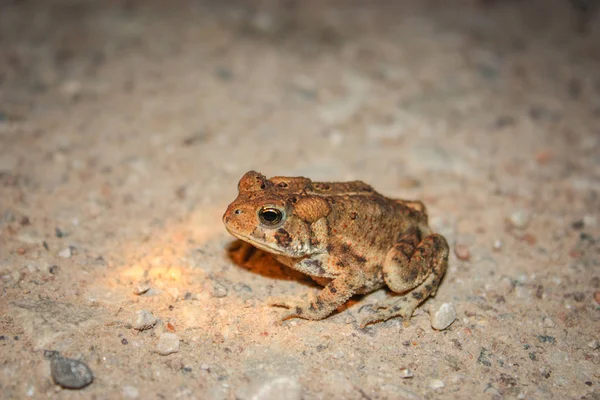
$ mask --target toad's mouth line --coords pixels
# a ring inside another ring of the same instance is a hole
[[[266,252],[278,255],[287,256],[289,255],[275,247],[272,247],[267,244],[261,243],[250,237],[230,229],[229,227],[225,227],[230,234],[239,239],[250,244],[255,247]]]

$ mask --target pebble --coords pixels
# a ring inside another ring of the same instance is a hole
[[[594,294],[594,299],[597,304],[600,304],[600,291],[596,291]]]
[[[236,398],[243,400],[278,400],[282,399],[291,400],[302,400],[302,387],[296,378],[281,376],[265,381],[255,383],[248,388],[244,388],[236,393]]]
[[[596,226],[597,222],[597,220],[595,216],[593,215],[585,215],[583,218],[583,222],[585,227],[591,228]]]
[[[89,385],[93,380],[93,373],[87,365],[80,361],[59,356],[54,356],[51,360],[51,373],[53,381],[58,385],[64,388],[71,389],[81,389]]]
[[[136,314],[137,316],[135,321],[133,324],[133,328],[140,331],[146,330],[151,328],[157,323],[157,318],[150,312],[146,310],[139,310]]]
[[[123,389],[123,395],[128,398],[132,398],[134,399],[139,397],[139,389],[135,387],[131,386],[124,386]]]
[[[445,386],[444,382],[438,379],[431,379],[428,384],[429,388],[433,389],[434,390],[440,389],[445,387]]]
[[[588,347],[594,350],[600,349],[600,342],[596,340],[594,340],[588,343],[587,344]]]
[[[455,320],[457,316],[454,307],[451,303],[443,303],[438,309],[437,311],[430,311],[430,319],[432,328],[439,330],[443,330],[449,327]]]
[[[233,286],[233,290],[237,292],[248,292],[246,293],[252,292],[252,289],[247,285],[240,282],[238,282]]]
[[[179,339],[177,335],[173,333],[164,333],[160,335],[157,346],[157,352],[162,355],[167,355],[178,352],[180,346]]]
[[[501,240],[497,239],[498,240],[495,240],[493,244],[493,248],[495,251],[499,251],[501,250],[503,246],[503,242]]]
[[[410,378],[414,377],[413,371],[407,368],[402,368],[400,371],[400,377],[404,379]]]
[[[166,291],[173,299],[178,300],[180,297],[180,293],[178,288],[174,287],[169,287],[171,288],[167,288]]]
[[[509,220],[510,222],[515,228],[522,229],[526,228],[529,224],[530,220],[530,215],[528,211],[526,210],[517,210],[510,215]]]
[[[226,286],[220,282],[215,280],[212,283],[212,284],[210,292],[213,297],[221,298],[227,296],[228,292],[228,290]]]
[[[150,290],[150,286],[147,284],[138,284],[134,287],[133,292],[136,295],[141,295],[149,291]]]
[[[72,252],[70,247],[68,247],[62,250],[58,253],[58,256],[64,258],[69,258],[72,256]]]
[[[463,261],[467,261],[469,260],[471,256],[470,251],[468,246],[463,244],[456,244],[455,247],[455,254],[459,260]]]

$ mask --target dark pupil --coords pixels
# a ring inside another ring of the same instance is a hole
[[[269,209],[261,211],[261,216],[264,222],[273,224],[274,223],[278,223],[281,218],[281,214],[282,213],[277,210],[271,209]]]

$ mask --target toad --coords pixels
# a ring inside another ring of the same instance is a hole
[[[239,195],[228,207],[222,219],[230,234],[272,255],[281,263],[308,275],[324,288],[310,300],[293,299],[272,301],[271,305],[286,307],[288,311],[282,315],[282,320],[296,317],[312,320],[319,320],[327,317],[356,294],[365,294],[386,286],[397,294],[377,306],[375,312],[360,320],[361,326],[399,316],[408,321],[419,304],[430,296],[434,296],[447,267],[449,248],[444,237],[431,231],[423,202],[388,198],[378,193],[370,186],[360,181],[344,182],[314,182],[304,177],[273,177],[269,179],[257,172],[249,171],[240,179],[238,186]]]

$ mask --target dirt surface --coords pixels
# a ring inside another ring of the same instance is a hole
[[[527,399],[600,399],[600,19],[590,11],[579,13],[568,1],[288,1],[284,2],[216,1],[1,1],[0,5],[0,389],[3,398],[324,399],[510,398]],[[343,310],[321,322],[294,320],[278,324],[282,309],[267,306],[268,296],[304,294],[319,289],[310,280],[233,241],[220,220],[242,174],[251,168],[267,175],[301,175],[320,180],[363,180],[390,197],[422,199],[428,206],[432,228],[447,237],[452,248],[449,269],[436,297],[419,308],[409,324],[397,319],[360,329],[355,321],[389,295],[384,291],[353,299]],[[95,381],[81,390],[66,390],[52,382],[50,350],[89,365]],[[444,303],[452,303],[458,317],[449,328],[438,332],[431,327],[430,316]]]

